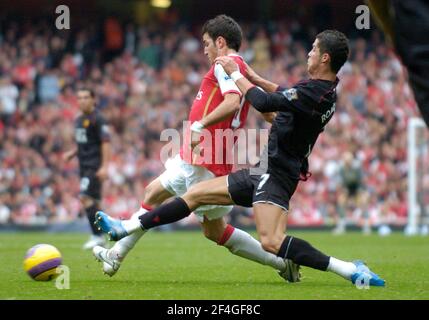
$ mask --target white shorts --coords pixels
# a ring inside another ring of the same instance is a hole
[[[182,196],[193,185],[203,181],[211,179],[216,177],[213,173],[204,167],[201,166],[191,165],[181,159],[180,155],[177,155],[173,158],[168,159],[165,165],[166,170],[159,177],[162,185],[166,190],[175,195]],[[194,212],[201,223],[204,219],[204,215],[209,220],[213,220],[225,216],[232,210],[233,206],[207,205],[198,207]]]

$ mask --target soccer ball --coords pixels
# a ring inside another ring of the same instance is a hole
[[[48,281],[53,279],[57,276],[56,269],[62,263],[62,259],[61,254],[57,248],[51,245],[47,244],[38,244],[29,249],[26,254],[24,260],[24,269],[28,274],[31,278],[37,281]]]

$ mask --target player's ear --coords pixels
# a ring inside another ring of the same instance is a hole
[[[217,38],[215,42],[217,48],[221,49],[225,47],[226,45],[226,41],[224,37],[220,36],[218,37]]]
[[[330,55],[327,53],[323,53],[321,57],[321,62],[330,64]]]

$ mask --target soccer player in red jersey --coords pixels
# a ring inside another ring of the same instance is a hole
[[[204,23],[202,31],[202,37],[204,48],[204,52],[211,64],[210,70],[204,77],[197,95],[191,108],[189,119],[191,123],[190,131],[185,129],[185,138],[179,154],[165,163],[166,171],[147,186],[141,209],[134,214],[131,219],[137,219],[141,215],[159,205],[172,196],[181,196],[193,185],[199,182],[221,176],[226,176],[231,172],[232,164],[227,161],[230,143],[224,143],[224,139],[219,139],[216,133],[242,128],[246,119],[249,109],[249,104],[244,98],[233,80],[226,73],[221,65],[213,63],[216,58],[222,56],[230,56],[237,64],[241,72],[246,75],[246,65],[242,58],[237,53],[241,45],[242,33],[240,26],[231,17],[220,15]],[[287,263],[282,259],[273,254],[263,250],[260,242],[244,231],[226,224],[223,217],[231,211],[232,206],[209,205],[198,208],[195,212],[202,226],[205,236],[219,245],[225,246],[234,254],[272,267],[277,270],[282,277],[286,278],[289,273]],[[111,276],[116,273],[125,257],[146,231],[141,230],[116,242],[114,246],[108,250],[101,247],[95,247],[93,251],[96,258],[103,263],[103,271]],[[196,152],[196,146],[207,145],[207,134],[211,143],[210,148],[204,148],[205,153]],[[271,118],[272,114],[268,113],[263,116],[267,121]]]

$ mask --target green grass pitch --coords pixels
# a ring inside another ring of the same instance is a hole
[[[342,259],[352,260],[358,258],[363,259],[376,272],[386,279],[388,285],[384,288],[358,289],[349,282],[331,273],[302,268],[303,279],[300,283],[288,284],[270,268],[243,259],[233,255],[227,250],[205,239],[200,231],[167,233],[153,232],[147,233],[129,255],[116,276],[110,278],[102,274],[101,265],[95,261],[90,252],[82,251],[81,247],[88,236],[84,234],[11,233],[0,233],[0,299],[152,299],[156,300],[171,299],[252,299],[256,300],[273,299],[429,299],[429,237],[404,237],[401,233],[382,238],[375,235],[366,236],[356,233],[339,236],[318,232],[291,232],[292,235],[305,239],[326,253]],[[31,280],[23,270],[23,257],[30,247],[39,243],[48,243],[57,247],[63,255],[63,263],[70,268],[70,290],[58,290],[55,286],[55,282],[38,282]]]

